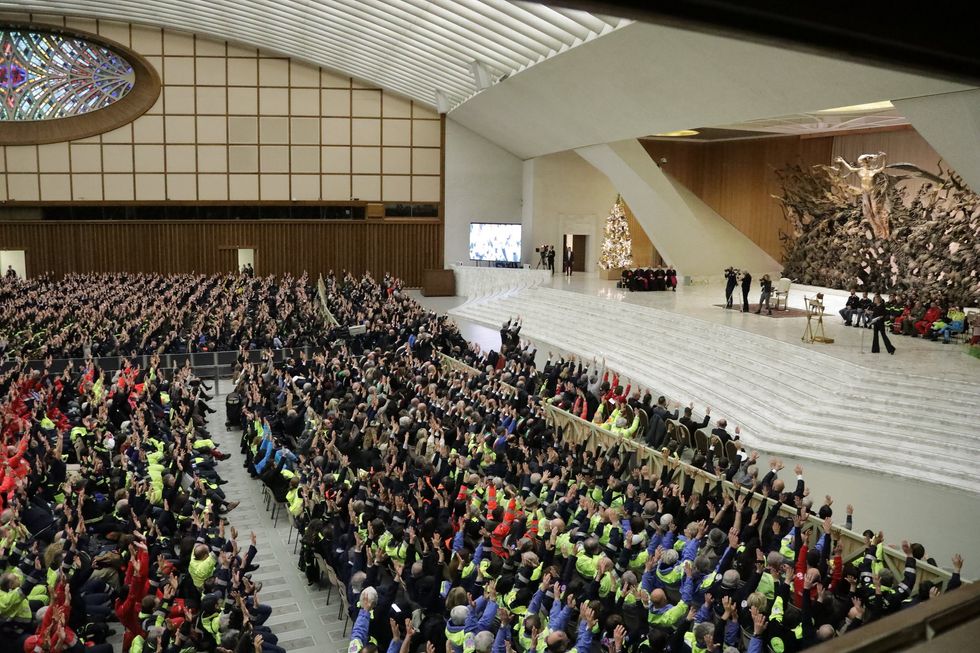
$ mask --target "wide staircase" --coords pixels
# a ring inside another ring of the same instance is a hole
[[[608,366],[637,383],[680,402],[711,406],[711,418],[727,417],[731,427],[740,424],[745,445],[775,454],[821,460],[980,492],[980,434],[976,421],[980,384],[956,382],[859,366],[812,350],[729,327],[666,311],[559,290],[537,288],[474,299],[449,312],[454,315],[494,327],[511,316],[523,316],[522,335],[538,343],[540,348],[573,353],[585,358],[605,357]]]

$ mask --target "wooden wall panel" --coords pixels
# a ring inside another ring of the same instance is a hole
[[[330,221],[181,222],[173,221],[90,222],[24,221],[0,223],[0,249],[25,249],[28,274],[32,276],[46,272],[59,276],[72,272],[111,272],[120,271],[169,273],[188,272],[216,273],[229,270],[227,250],[241,247],[256,249],[255,267],[258,274],[308,272],[312,275],[345,269],[358,273],[368,270],[377,275],[390,271],[411,286],[421,285],[424,268],[442,268],[442,223],[436,220],[354,222]]]
[[[790,163],[800,162],[805,165],[830,162],[834,139],[830,137],[804,138],[796,136],[702,143],[675,141],[643,141],[644,146],[655,160],[668,158],[662,169],[690,190],[710,207],[777,260],[781,259],[782,248],[778,235],[784,221],[781,206],[772,196],[781,192],[774,171]]]
[[[661,166],[664,172],[676,179],[695,194],[700,196],[703,180],[705,146],[697,143],[678,141],[664,141],[642,140],[642,144],[654,160],[659,163],[663,158],[668,160]]]
[[[646,232],[637,220],[628,205],[624,201],[625,213],[630,233],[632,244],[632,253],[634,266],[639,267],[654,267],[663,265],[663,259],[652,243]]]
[[[712,142],[644,140],[642,144],[655,161],[667,158],[663,170],[690,190],[715,211],[776,259],[781,260],[783,251],[778,232],[785,227],[781,205],[773,196],[782,193],[774,172],[789,164],[799,163],[804,166],[831,164],[834,157],[840,154],[852,162],[862,153],[885,151],[890,163],[909,162],[935,173],[941,156],[911,127],[899,127],[894,129],[806,137],[792,136]]]
[[[804,139],[793,136],[784,138],[769,138],[750,141],[729,141],[705,145],[702,198],[705,202],[754,242],[779,261],[782,255],[782,246],[779,239],[779,231],[784,225],[783,209],[773,196],[781,193],[775,171],[789,164],[799,162],[804,165],[829,162],[833,138]]]

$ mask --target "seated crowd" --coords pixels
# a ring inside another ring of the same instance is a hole
[[[125,355],[173,354],[248,348],[288,348],[309,345],[322,331],[323,325],[316,310],[316,294],[307,276],[255,277],[250,274],[205,275],[119,274],[70,274],[57,281],[45,275],[29,279],[5,278],[0,281],[0,333],[5,334],[0,353],[31,359],[52,358],[80,358]]]
[[[670,651],[675,653],[797,651],[958,587],[962,558],[952,560],[956,573],[945,588],[915,581],[917,563],[926,556],[922,545],[902,543],[906,564],[898,575],[884,565],[884,533],[865,530],[865,552],[845,565],[831,496],[816,505],[799,465],[788,485],[778,458],[763,466],[754,454],[736,457],[724,469],[708,456],[693,460],[703,470],[704,490],[695,491],[695,477],[679,480],[677,455],[657,474],[621,445],[590,451],[546,419],[547,402],[599,422],[619,437],[664,445],[665,421],[677,417],[665,399],[623,388],[600,367],[569,358],[552,359],[540,371],[534,367],[534,349],[519,340],[520,319],[503,325],[501,351],[485,354],[462,338],[454,325],[405,296],[395,279],[328,277],[330,309],[342,325],[365,324],[368,332],[280,364],[241,362],[233,380],[243,403],[241,445],[251,474],[266,484],[302,532],[299,564],[313,584],[331,569],[344,584],[353,621],[350,651],[481,653],[511,651]],[[693,429],[708,426],[687,408],[684,417]],[[641,434],[638,407],[649,408],[650,423]],[[438,354],[445,353],[476,369],[457,369]],[[734,495],[722,489],[722,476],[740,485]],[[750,505],[750,490],[774,500]],[[853,509],[847,506],[845,526],[851,528]],[[714,429],[731,439],[724,421]]]
[[[223,516],[239,504],[225,496],[218,462],[227,458],[209,434],[207,424],[209,389],[188,367],[163,370],[159,355],[152,355],[145,370],[123,359],[118,372],[105,372],[90,361],[82,369],[70,365],[60,374],[16,364],[0,375],[2,438],[0,457],[0,653],[111,653],[108,637],[123,635],[122,653],[197,651],[217,652],[282,653],[275,635],[264,624],[272,609],[259,601],[260,585],[250,580],[256,549],[256,536],[242,542]]]
[[[672,268],[639,268],[623,270],[617,287],[625,288],[631,291],[662,291],[667,290],[676,291],[677,283],[677,272]]]
[[[949,344],[953,335],[967,332],[970,325],[963,307],[934,298],[923,299],[897,294],[888,299],[885,304],[886,314],[886,326],[892,334],[936,340],[942,338],[944,343]],[[871,328],[871,322],[873,314],[873,301],[866,290],[859,298],[855,290],[851,290],[845,306],[840,312],[846,326]]]

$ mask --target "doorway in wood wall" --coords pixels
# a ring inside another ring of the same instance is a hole
[[[237,251],[238,271],[243,271],[247,265],[253,272],[255,269],[255,248],[238,248]]]
[[[567,248],[571,247],[573,254],[572,268],[573,272],[584,272],[586,269],[587,248],[588,236],[583,234],[565,234],[563,237],[563,253]],[[560,256],[555,258],[562,258]]]

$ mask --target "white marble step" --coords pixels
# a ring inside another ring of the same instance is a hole
[[[515,314],[524,317],[523,336],[584,357],[605,356],[611,369],[684,403],[691,400],[712,406],[712,415],[742,425],[745,443],[771,452],[819,459],[979,491],[980,483],[975,472],[980,461],[973,417],[980,397],[979,385],[959,384],[954,388],[940,379],[869,369],[803,348],[679,314],[557,290],[535,289],[480,298],[450,312],[494,327]],[[923,396],[930,396],[927,412],[923,405]]]
[[[716,395],[712,389],[689,382],[679,385],[669,382],[657,386],[658,390],[674,397],[681,396],[694,397],[713,406],[713,416],[728,416],[730,420],[743,424],[743,438],[747,445],[775,453],[790,454],[871,469],[880,472],[897,474],[973,490],[976,486],[975,472],[977,461],[948,457],[957,453],[942,451],[942,459],[936,460],[935,451],[926,451],[924,446],[913,459],[891,460],[888,454],[882,456],[880,452],[895,448],[916,448],[917,441],[906,443],[894,435],[884,436],[878,431],[862,432],[851,428],[841,440],[839,428],[824,428],[808,423],[804,430],[787,429],[785,425],[774,427],[769,419],[758,419],[754,413],[754,406],[739,405],[726,399],[725,395]],[[621,362],[610,356],[610,364],[628,374],[630,359],[624,357]],[[572,349],[576,345],[563,338],[561,343],[552,341],[556,345]],[[779,439],[771,439],[760,435],[769,432],[779,433]],[[630,375],[641,380],[645,371],[639,369]],[[549,343],[548,336],[538,337],[529,332],[531,338]],[[794,445],[786,446],[785,441],[791,441]],[[583,347],[581,351],[588,353],[590,350]]]
[[[732,383],[738,385],[749,382],[762,386],[768,385],[773,398],[781,400],[776,409],[792,409],[810,413],[813,419],[820,420],[826,405],[835,410],[835,418],[846,417],[852,424],[858,424],[877,416],[893,421],[904,415],[918,422],[921,437],[934,437],[939,443],[954,444],[957,438],[956,430],[970,427],[972,423],[959,410],[951,414],[931,410],[928,423],[921,424],[922,410],[917,403],[923,388],[916,388],[916,403],[905,402],[894,404],[869,402],[867,398],[874,395],[874,388],[856,395],[852,393],[835,393],[844,397],[858,397],[862,402],[859,409],[837,399],[831,402],[825,399],[814,404],[809,402],[799,402],[801,392],[812,392],[815,388],[804,379],[797,380],[790,375],[771,370],[763,370],[747,367],[741,370],[739,377],[734,377],[727,368],[721,373],[715,356],[708,359],[687,356],[684,352],[668,350],[662,357],[675,365],[683,364],[703,375],[711,378],[723,386]],[[718,357],[728,357],[733,349],[727,347]],[[567,332],[576,328],[564,320]],[[970,437],[965,443],[972,446],[974,438]],[[586,333],[590,338],[592,334],[590,328]],[[765,366],[764,361],[759,361],[760,365]]]
[[[721,354],[748,351],[754,353],[750,360],[782,369],[785,373],[793,375],[807,374],[815,383],[825,379],[835,382],[839,381],[839,373],[853,372],[852,380],[860,383],[869,370],[836,358],[820,355],[792,345],[730,327],[692,318],[686,318],[694,328],[676,329],[678,313],[623,303],[613,303],[617,325],[626,323],[654,329],[659,325],[665,329],[658,335],[670,339],[683,339],[702,350],[707,347]],[[572,305],[576,312],[586,312],[608,319],[610,301],[569,292],[541,290],[529,296],[539,306],[552,306],[558,310],[568,310]],[[961,389],[941,379],[885,372],[882,377],[894,388],[893,393],[911,389],[920,397],[923,388],[939,389],[950,392],[954,399],[958,397],[972,405],[976,399],[980,386],[975,384],[970,389]],[[737,342],[737,350],[726,347],[733,342]],[[828,378],[830,371],[835,375]]]
[[[877,392],[882,384],[887,384],[891,390],[882,402],[869,405],[850,416],[858,420],[868,413],[886,411],[889,416],[904,413],[921,414],[919,403],[928,387],[913,379],[908,390],[888,379],[863,380],[860,373],[844,375],[844,384],[839,374],[831,380],[825,373],[809,372],[812,361],[807,365],[789,364],[774,355],[770,347],[753,351],[751,344],[730,343],[730,334],[726,334],[726,341],[722,347],[714,340],[705,343],[704,336],[689,336],[659,333],[655,340],[669,342],[672,351],[680,355],[686,347],[699,353],[707,351],[713,352],[710,362],[715,367],[720,359],[732,365],[741,365],[744,374],[754,375],[756,381],[763,384],[777,378],[785,400],[796,400],[795,392],[809,392],[820,390],[835,397],[862,399]],[[945,429],[969,426],[973,420],[966,415],[967,409],[976,404],[977,396],[951,388],[947,385],[943,391],[950,405],[958,409],[951,413],[935,412],[931,414],[931,422],[945,438]],[[616,326],[642,328],[650,325],[638,325],[627,316],[618,316]],[[491,316],[473,314],[474,318],[486,320]],[[568,324],[567,316],[562,314],[560,323]],[[800,348],[787,345],[792,351]],[[539,303],[535,308],[544,310]]]

